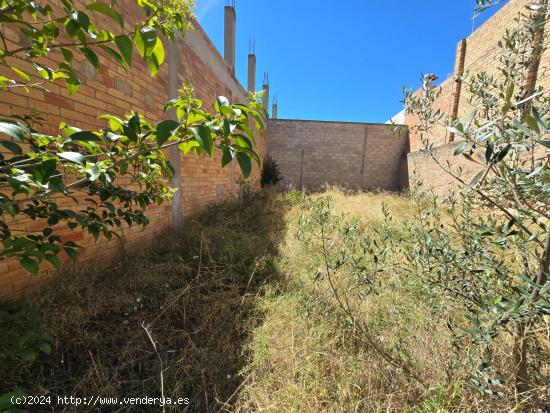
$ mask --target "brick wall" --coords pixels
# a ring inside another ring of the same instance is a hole
[[[39,131],[50,134],[56,134],[61,121],[85,130],[96,130],[106,127],[106,122],[97,118],[100,114],[107,113],[124,116],[134,109],[151,121],[158,121],[167,117],[161,108],[184,82],[189,81],[208,110],[213,111],[216,96],[224,95],[234,102],[245,103],[246,92],[200,26],[195,23],[195,29],[173,44],[165,44],[168,62],[164,64],[154,79],[149,76],[149,70],[141,60],[136,58],[131,69],[126,71],[103,54],[99,53],[102,66],[98,73],[83,60],[75,63],[83,83],[78,94],[69,97],[63,83],[48,85],[48,91],[32,90],[28,93],[22,90],[0,93],[0,112],[5,115],[29,114],[31,110],[37,110],[45,120]],[[212,160],[205,156],[182,156],[178,153],[171,156],[175,166],[179,164],[176,186],[181,189],[174,202],[152,207],[147,211],[152,223],[144,229],[136,227],[122,229],[122,240],[109,241],[103,238],[96,242],[88,235],[78,231],[64,231],[64,240],[74,240],[84,247],[79,256],[78,266],[103,266],[115,259],[123,249],[130,247],[144,247],[171,230],[178,219],[199,212],[212,203],[237,195],[240,173],[233,163],[222,169],[219,154]],[[0,261],[0,297],[19,294],[29,287],[45,281],[57,272],[46,264],[38,276],[32,277],[22,269],[17,261]],[[139,10],[129,6],[128,2],[119,0],[119,6],[129,27],[140,18]],[[25,231],[42,228],[42,222],[20,221],[16,226]],[[85,196],[77,197],[78,204],[63,199],[63,207],[76,208],[84,203]],[[266,136],[258,136],[258,151],[262,158],[266,150]],[[19,44],[20,39],[17,33],[7,31],[8,41],[11,45]],[[253,186],[258,187],[260,174],[259,168],[255,166],[251,180]],[[113,22],[98,15],[96,19],[116,30]],[[32,73],[33,69],[29,64],[27,72]]]
[[[456,83],[453,78],[448,78],[440,84],[441,91],[438,100],[434,104],[434,109],[439,110],[446,115],[451,116],[453,97],[456,87]],[[448,131],[443,126],[436,125],[433,130],[433,135],[429,138],[430,142],[434,143],[434,146],[443,145],[448,141],[449,135]],[[415,151],[424,147],[421,136],[413,129],[409,130],[411,151]],[[405,116],[405,125],[414,125],[418,122],[418,118],[412,114],[406,113]],[[420,90],[414,93],[419,96],[422,92]]]
[[[311,190],[316,190],[325,185],[335,185],[355,189],[374,190],[378,189],[389,190],[400,190],[408,185],[407,174],[406,157],[409,147],[407,132],[396,134],[388,125],[376,124],[270,119],[269,124],[269,139],[268,152],[278,163],[283,179],[282,185]]]
[[[461,86],[459,99],[456,95],[459,85],[455,80],[455,76],[461,73],[460,60],[460,49],[465,46],[464,63],[463,71],[470,77],[482,71],[495,76],[501,76],[498,68],[500,53],[497,44],[505,34],[507,29],[517,27],[516,19],[520,12],[526,12],[525,6],[532,2],[528,0],[509,0],[499,11],[467,38],[458,42],[454,74],[440,84],[442,91],[439,99],[435,103],[435,108],[441,110],[446,115],[451,116],[456,114],[459,119],[468,119],[473,109],[469,102],[471,95],[466,84]],[[434,167],[438,168],[426,153],[416,152],[423,147],[419,136],[411,130],[411,152],[408,157],[409,161],[409,174],[424,183],[426,187],[434,189],[440,193],[444,193],[451,184],[451,178],[443,172],[434,173]],[[463,166],[466,174],[470,174],[471,163],[462,157],[453,157],[452,153],[456,143],[448,144],[452,137],[444,128],[435,128],[429,139],[437,149],[433,152],[442,163],[449,161],[456,167]],[[550,86],[550,50],[546,49],[543,55],[537,79],[538,85]],[[416,125],[417,121],[412,115],[407,115],[404,123],[410,127]],[[548,39],[550,28],[548,24],[546,30]]]
[[[422,151],[415,151],[408,154],[409,177],[411,182],[411,186],[420,184],[423,189],[433,191],[440,199],[444,199],[449,193],[449,190],[457,189],[461,186],[458,181],[442,169],[434,160],[429,153]],[[454,156],[453,151],[457,143],[444,143],[434,148],[432,153],[437,161],[446,168],[452,164],[452,172],[457,174],[467,183],[471,181],[474,176],[479,170],[479,165],[469,161],[464,156]]]

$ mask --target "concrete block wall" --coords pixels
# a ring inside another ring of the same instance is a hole
[[[501,75],[499,68],[500,51],[498,44],[505,34],[507,29],[517,28],[519,14],[527,12],[526,6],[532,2],[529,0],[509,0],[504,6],[472,34],[458,43],[454,74],[440,84],[442,89],[440,97],[434,106],[448,116],[456,114],[458,119],[468,119],[473,109],[470,103],[471,94],[466,83],[459,84],[454,77],[463,72],[470,77],[484,71],[498,79]],[[419,151],[423,146],[420,140],[420,136],[413,130],[419,120],[410,115],[406,115],[405,124],[410,127],[411,147],[411,152],[408,157],[410,177],[423,181],[425,187],[433,189],[442,194],[449,187],[455,185],[449,175],[441,170],[434,174],[434,168],[438,168],[428,155]],[[434,154],[440,162],[450,161],[454,167],[463,166],[466,175],[471,174],[472,163],[461,157],[453,157],[452,153],[457,142],[451,143],[453,136],[442,127],[436,127],[429,138],[436,148]],[[550,85],[550,49],[546,48],[542,57],[537,79],[537,85],[542,85],[547,89]],[[461,47],[465,47],[463,63],[463,68],[459,67]],[[546,26],[546,42],[550,34],[550,24]],[[461,95],[455,100],[457,91]],[[423,93],[419,90],[415,93]]]
[[[163,111],[164,104],[177,93],[177,89],[185,82],[190,82],[208,110],[213,112],[216,96],[224,95],[233,103],[246,103],[246,92],[235,77],[232,68],[228,65],[199,25],[194,22],[194,29],[174,43],[164,42],[167,60],[155,78],[150,77],[148,67],[138,58],[134,59],[132,68],[126,71],[98,50],[102,66],[98,73],[88,63],[81,61],[75,62],[82,84],[78,94],[69,96],[63,83],[48,85],[48,91],[32,90],[28,93],[21,89],[0,93],[0,113],[5,116],[28,114],[33,110],[38,111],[45,121],[36,128],[45,134],[56,134],[61,121],[85,130],[100,130],[108,125],[97,116],[106,113],[122,116],[135,110],[154,123],[168,117]],[[122,240],[107,240],[101,237],[97,243],[87,234],[77,230],[62,229],[63,240],[73,240],[83,247],[79,256],[77,267],[93,266],[98,269],[117,259],[123,250],[134,247],[144,247],[167,234],[182,218],[199,212],[211,204],[237,195],[240,176],[238,167],[231,164],[222,169],[219,154],[212,159],[206,156],[180,156],[179,152],[170,155],[178,173],[174,185],[180,189],[173,202],[150,207],[147,213],[151,220],[150,226],[126,228],[122,229]],[[30,287],[40,284],[58,272],[46,263],[38,276],[31,276],[14,260],[0,261],[0,296],[11,296],[20,294]],[[140,10],[126,0],[122,0],[118,3],[129,28],[141,18]],[[45,223],[22,220],[16,223],[18,228],[26,231],[40,230]],[[62,199],[64,207],[77,208],[85,204],[84,195],[77,194],[77,202]],[[257,139],[257,150],[262,158],[266,151],[266,137],[260,134]],[[8,30],[6,34],[9,47],[18,45],[20,41],[18,34]],[[260,169],[255,165],[251,179],[252,185],[259,189]],[[116,23],[97,14],[96,19],[116,31]],[[55,65],[53,54],[43,64]],[[22,64],[28,73],[33,73],[33,66]],[[119,183],[124,184],[128,179],[122,178]],[[62,256],[65,263],[69,257]]]
[[[268,153],[276,160],[281,172],[284,186],[308,190],[317,190],[327,185],[334,185],[352,189],[375,190],[379,189],[394,191],[407,187],[408,183],[407,177],[406,156],[409,149],[408,134],[405,130],[397,133],[387,125],[377,124],[273,119],[269,120],[269,134]]]

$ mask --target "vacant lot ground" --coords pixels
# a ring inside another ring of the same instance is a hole
[[[476,397],[467,387],[459,360],[467,349],[453,346],[448,320],[461,317],[419,288],[386,271],[374,294],[367,295],[354,304],[384,347],[379,353],[350,328],[343,328],[325,281],[316,279],[321,264],[299,236],[301,217],[314,199],[331,196],[334,213],[364,220],[368,229],[378,229],[388,224],[388,212],[393,226],[412,219],[415,207],[409,198],[386,194],[348,194],[338,191],[309,196],[267,190],[247,198],[213,207],[186,224],[184,232],[137,253],[129,253],[116,265],[100,273],[92,271],[62,275],[41,291],[13,303],[2,303],[3,318],[1,344],[4,357],[15,344],[11,339],[16,329],[42,331],[51,345],[51,354],[39,353],[36,361],[19,362],[5,356],[0,374],[0,394],[18,391],[31,395],[126,397],[161,396],[189,398],[189,405],[165,408],[169,411],[210,412],[226,411],[307,412],[478,412],[510,411],[515,405],[509,400]],[[89,411],[160,411],[147,406],[105,406]],[[36,407],[33,411],[75,411],[74,407],[55,406],[55,410]]]

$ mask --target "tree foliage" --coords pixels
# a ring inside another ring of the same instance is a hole
[[[458,79],[469,93],[472,111],[468,119],[452,119],[433,107],[440,94],[438,87],[419,97],[411,91],[406,92],[406,111],[417,116],[420,123],[413,129],[421,136],[425,151],[439,167],[455,179],[463,190],[458,203],[455,199],[448,210],[453,222],[451,229],[441,226],[441,217],[426,211],[418,216],[418,223],[412,232],[416,237],[415,249],[408,252],[409,264],[422,267],[426,282],[461,303],[468,314],[469,325],[462,328],[478,346],[478,356],[475,360],[476,374],[473,382],[483,391],[496,391],[490,386],[507,380],[494,364],[497,340],[503,335],[513,334],[513,345],[509,352],[512,358],[517,394],[525,394],[540,378],[537,369],[538,352],[535,332],[550,311],[550,284],[548,280],[550,259],[550,215],[548,207],[550,203],[550,98],[543,85],[536,85],[537,72],[545,46],[545,26],[548,20],[546,0],[531,3],[518,19],[517,28],[509,29],[498,45],[498,74],[484,72],[462,75]],[[476,171],[472,178],[466,178],[463,169],[441,161],[434,153],[435,126],[443,126],[460,138],[453,155],[466,158]],[[478,7],[495,2],[478,1]]]
[[[175,171],[168,158],[167,149],[177,147],[184,154],[204,154],[213,158],[215,150],[222,152],[222,167],[236,159],[245,177],[251,173],[253,161],[261,162],[254,149],[255,139],[252,124],[262,130],[265,113],[255,96],[248,105],[232,104],[224,97],[218,97],[213,115],[206,112],[190,86],[184,86],[178,97],[167,103],[164,111],[173,111],[176,116],[156,123],[149,121],[136,111],[126,116],[102,115],[108,127],[100,131],[81,130],[74,125],[61,123],[59,135],[47,135],[39,131],[39,119],[32,115],[15,118],[5,118],[0,121],[0,144],[3,148],[0,158],[0,236],[3,244],[0,259],[15,258],[32,274],[36,274],[44,259],[59,269],[61,251],[74,259],[79,246],[71,241],[64,241],[61,235],[66,228],[88,232],[96,239],[102,235],[110,239],[125,225],[147,225],[149,221],[146,214],[148,206],[169,200],[175,194],[169,183]],[[0,76],[1,94],[17,88],[47,90],[48,83],[64,81],[70,93],[78,93],[80,81],[73,66],[77,56],[84,57],[97,71],[105,58],[116,61],[122,68],[129,69],[137,56],[146,62],[153,77],[166,59],[162,38],[173,41],[177,32],[184,33],[189,27],[191,1],[166,0],[134,0],[125,5],[142,9],[142,18],[137,22],[125,22],[118,2],[89,2],[82,8],[72,0],[62,0],[59,7],[48,2],[19,0],[2,0],[0,4],[0,64],[11,71],[12,76]],[[37,231],[22,229],[16,224],[24,220],[41,221],[44,225]],[[16,46],[7,39],[15,32],[21,40]],[[46,66],[44,57],[50,57],[58,64],[53,67]],[[77,203],[84,197],[84,204]]]

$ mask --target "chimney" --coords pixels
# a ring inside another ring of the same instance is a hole
[[[248,58],[248,92],[252,93],[256,91],[256,64],[255,43],[255,39],[251,38],[250,41],[250,48]]]
[[[263,105],[264,109],[268,114],[268,118],[269,116],[269,80],[268,73],[264,73],[263,90]]]
[[[277,96],[274,96],[272,107],[272,119],[277,119],[278,117],[278,103]]]
[[[235,53],[236,21],[235,0],[227,0],[225,8],[224,43],[224,58],[227,63],[231,68],[234,75],[235,72]]]

